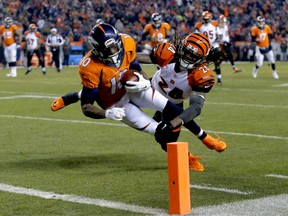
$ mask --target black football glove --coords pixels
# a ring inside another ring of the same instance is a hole
[[[179,136],[180,132],[180,130],[176,132],[174,132],[172,131],[176,128],[172,128],[174,127],[169,123],[165,122],[160,122],[157,127],[155,133],[155,140],[160,144],[162,149],[165,151],[167,151],[167,143],[172,142],[176,142]]]

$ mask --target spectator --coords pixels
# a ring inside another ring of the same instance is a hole
[[[281,44],[280,46],[281,52],[281,60],[283,61],[287,61],[287,41],[284,40]]]

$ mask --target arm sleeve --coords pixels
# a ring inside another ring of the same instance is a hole
[[[137,59],[135,58],[130,64],[129,70],[130,69],[134,69],[138,71],[142,71],[142,69]]]
[[[190,96],[189,105],[190,103],[189,107],[184,110],[179,116],[183,121],[185,123],[192,121],[193,119],[199,115],[200,115],[205,99],[204,96],[196,93],[193,93],[191,97]]]
[[[50,40],[50,36],[48,36],[46,41],[46,45],[49,46],[51,46]]]

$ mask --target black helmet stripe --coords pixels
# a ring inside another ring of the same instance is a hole
[[[192,43],[198,47],[202,50],[202,53],[205,53],[205,50],[203,50],[202,46],[201,46],[197,43],[196,42],[191,40],[188,40],[186,41]],[[207,43],[206,44],[205,42],[204,44],[207,50],[209,50],[209,46],[208,48],[207,44],[208,43],[209,45],[209,42],[207,42],[207,41],[207,39],[198,34],[196,34],[206,41]],[[192,35],[189,37],[192,37],[198,40],[202,40],[194,35]]]

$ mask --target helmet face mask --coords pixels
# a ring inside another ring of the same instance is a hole
[[[159,28],[161,26],[162,22],[162,17],[159,13],[155,13],[153,14],[152,14],[151,18],[153,26],[156,26],[154,27]]]
[[[189,35],[180,43],[178,50],[178,65],[182,68],[189,70],[190,70],[205,62],[206,58],[206,57],[209,53],[211,46],[209,40],[204,34],[197,33],[193,33]]]
[[[5,27],[8,28],[12,25],[13,21],[11,17],[6,17],[5,20]]]
[[[211,22],[212,20],[212,15],[209,11],[205,11],[202,13],[202,17],[204,24],[207,24]]]
[[[265,25],[265,18],[264,17],[258,16],[257,19],[257,26],[261,29],[263,29]]]
[[[106,64],[113,67],[119,68],[123,59],[124,53],[122,41],[120,36],[115,28],[108,24],[102,23],[104,24],[99,24],[93,27],[91,31],[91,35],[89,37],[89,42],[90,44],[93,48],[92,53],[98,58]]]
[[[227,23],[227,19],[224,15],[220,15],[219,19],[219,23],[224,23],[222,24]]]
[[[32,32],[36,32],[37,28],[38,27],[34,24],[30,24],[29,27],[29,31]]]

